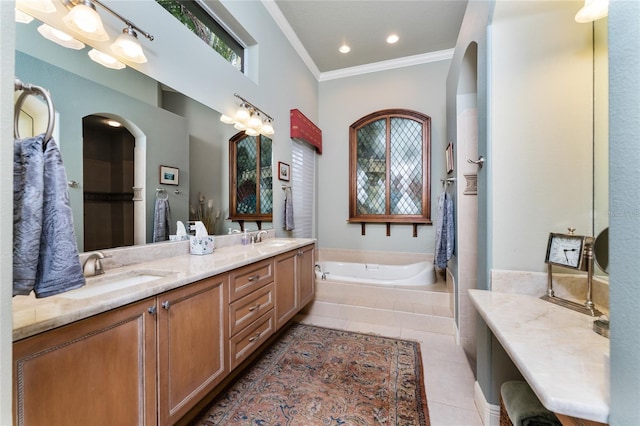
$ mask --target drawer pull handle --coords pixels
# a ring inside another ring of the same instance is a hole
[[[253,306],[248,309],[251,313],[252,312],[256,310],[259,309],[260,305],[261,304],[257,304]]]
[[[256,274],[252,276],[247,279],[251,282],[259,280],[260,277],[259,274]]]
[[[164,309],[167,310],[170,308],[170,302],[168,301],[164,301],[166,302],[162,302],[162,304],[161,304]]]
[[[249,337],[249,342],[253,342],[259,339],[261,334],[259,331],[258,333],[250,338]]]

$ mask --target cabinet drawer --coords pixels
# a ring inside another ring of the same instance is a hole
[[[230,301],[233,302],[268,283],[273,281],[273,259],[268,259],[263,261],[248,265],[231,272],[230,287]]]
[[[274,307],[273,288],[273,283],[270,283],[265,286],[239,299],[231,304],[229,308],[230,322],[229,321],[230,330],[229,335],[233,336],[241,330],[246,327],[266,312]]]
[[[230,352],[230,368],[234,369],[261,345],[266,340],[274,333],[274,311],[270,310],[245,329],[229,340]]]

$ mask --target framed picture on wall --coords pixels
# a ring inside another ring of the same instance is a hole
[[[279,180],[285,181],[289,181],[290,179],[290,168],[289,164],[281,162],[278,162],[278,176]]]
[[[446,172],[447,174],[453,172],[454,168],[453,149],[453,144],[454,143],[450,142],[447,147],[445,152],[446,162]]]
[[[174,167],[167,166],[161,165],[160,168],[160,184],[175,185],[179,185],[179,169]]]

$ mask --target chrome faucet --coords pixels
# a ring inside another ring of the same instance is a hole
[[[254,241],[255,243],[259,243],[262,242],[262,235],[266,235],[267,233],[267,231],[265,230],[261,230],[255,234]]]
[[[104,270],[101,261],[106,256],[101,252],[97,251],[91,253],[85,261],[83,265],[83,276],[88,277],[104,274]]]

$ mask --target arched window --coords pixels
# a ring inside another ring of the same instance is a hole
[[[430,224],[430,134],[431,128],[430,117],[415,111],[399,109],[390,109],[372,113],[358,120],[350,126],[350,222],[363,224],[363,235],[365,223],[386,223],[388,236],[391,223],[405,223],[414,225],[414,237],[418,224]]]

